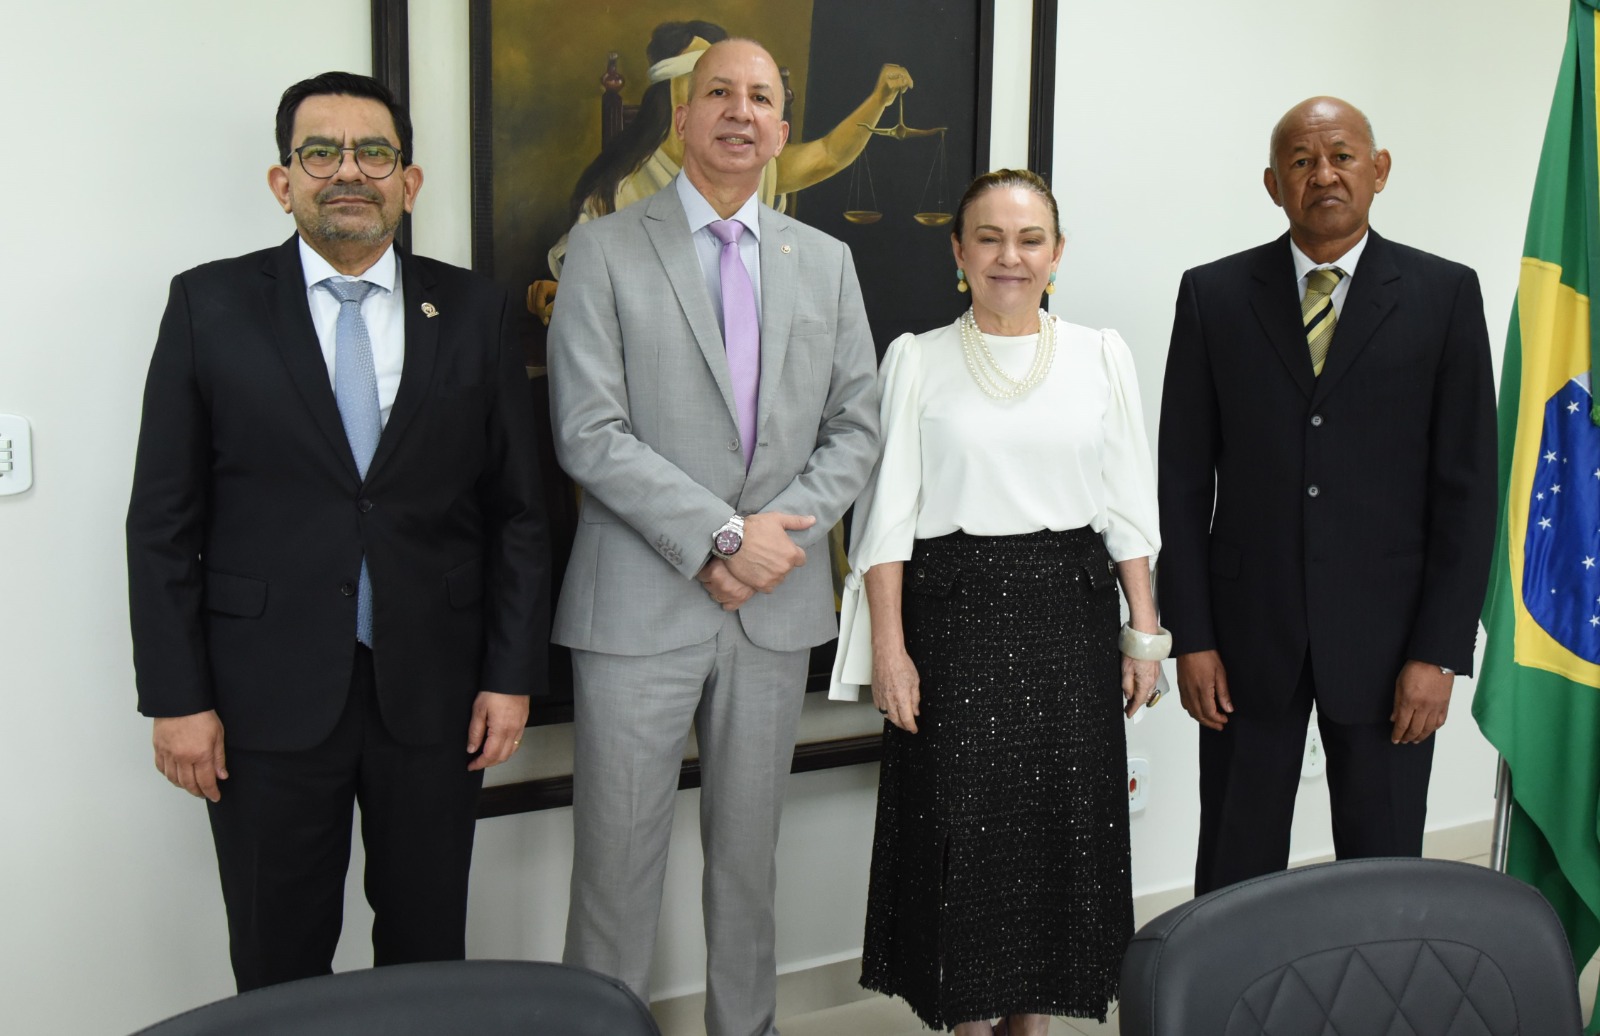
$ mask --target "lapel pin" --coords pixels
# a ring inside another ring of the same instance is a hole
[[[430,302],[425,302],[421,304],[421,310],[425,317],[430,318],[437,317],[439,310]]]
[[[783,244],[780,249],[782,253],[787,254],[791,252],[791,246],[787,244]]]

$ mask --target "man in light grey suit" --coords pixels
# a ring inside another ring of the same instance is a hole
[[[619,977],[645,997],[656,932],[678,772],[691,723],[696,728],[702,772],[703,900],[708,956],[706,1025],[709,1036],[764,1036],[775,1031],[774,856],[782,797],[790,767],[810,648],[836,635],[826,535],[861,490],[879,452],[875,357],[850,253],[840,242],[760,205],[756,196],[763,168],[787,140],[781,81],[771,55],[750,40],[727,40],[704,51],[674,126],[684,141],[683,171],[675,182],[639,204],[574,228],[551,327],[549,365],[557,455],[584,493],[581,519],[556,615],[553,640],[573,649],[577,732],[574,769],[576,846],[565,960]]]

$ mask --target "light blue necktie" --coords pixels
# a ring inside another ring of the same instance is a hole
[[[348,281],[330,278],[318,283],[341,303],[336,326],[334,385],[337,406],[361,479],[365,479],[381,433],[380,409],[375,369],[368,330],[360,309],[362,300],[380,287],[366,281]],[[359,642],[370,648],[372,643],[372,594],[367,562],[363,555],[359,579],[357,623],[356,635]]]

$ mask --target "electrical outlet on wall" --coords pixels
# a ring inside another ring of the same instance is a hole
[[[1303,780],[1315,779],[1323,775],[1326,765],[1325,752],[1314,717],[1308,730],[1302,765],[1301,776]]]
[[[1128,799],[1130,815],[1141,812],[1147,804],[1148,788],[1150,769],[1149,761],[1142,758],[1128,757]]]

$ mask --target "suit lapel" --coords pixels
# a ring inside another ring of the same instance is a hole
[[[687,219],[674,185],[669,184],[640,204],[646,206],[643,225],[655,249],[679,303],[680,307],[722,396],[730,417],[736,418],[736,408],[720,325],[712,309],[701,266],[688,230]]]
[[[1336,387],[1371,342],[1378,328],[1397,303],[1400,291],[1400,270],[1396,267],[1389,244],[1374,231],[1369,231],[1369,236],[1343,305],[1329,348],[1327,360],[1312,400],[1319,403]]]
[[[1266,335],[1294,382],[1308,399],[1312,394],[1317,380],[1313,373],[1296,287],[1297,281],[1287,233],[1278,240],[1257,250],[1252,271],[1253,282],[1250,302]]]
[[[351,478],[359,482],[359,474],[340,418],[325,359],[310,315],[304,271],[299,256],[298,235],[269,254],[261,269],[266,278],[265,303],[273,325],[272,341],[296,388],[318,428]]]
[[[788,219],[763,206],[760,211],[761,325],[761,365],[759,385],[757,433],[758,442],[769,416],[778,401],[796,301],[796,263],[792,226]]]
[[[439,345],[440,327],[452,314],[434,297],[435,279],[415,257],[401,251],[397,245],[396,254],[400,262],[400,282],[403,288],[404,357],[400,384],[368,472],[369,479],[397,449],[408,425],[429,395]],[[423,311],[424,303],[432,306],[437,316],[429,317]]]

